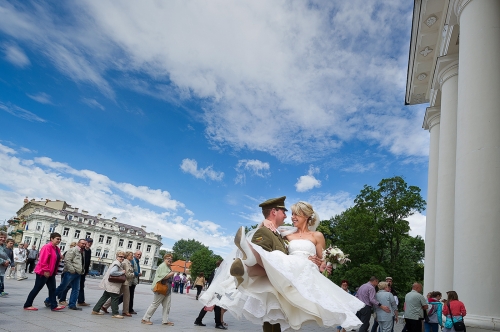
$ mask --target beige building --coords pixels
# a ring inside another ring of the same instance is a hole
[[[161,235],[151,232],[147,232],[145,226],[138,227],[118,222],[116,218],[106,219],[99,214],[95,216],[89,215],[88,211],[73,207],[64,201],[52,200],[38,201],[25,199],[23,207],[17,212],[17,216],[9,221],[8,233],[15,238],[17,242],[23,241],[38,248],[49,241],[50,233],[56,232],[61,234],[60,248],[62,252],[68,249],[71,243],[89,237],[93,239],[91,269],[97,270],[103,273],[113,261],[118,250],[135,252],[137,250],[141,250],[143,254],[140,262],[142,275],[141,279],[152,280],[157,267],[156,263],[161,245]]]
[[[430,131],[430,150],[429,155],[424,294],[435,289],[442,292],[455,290],[467,308],[466,324],[469,331],[488,330],[500,330],[500,288],[497,284],[500,273],[500,264],[495,256],[500,250],[500,131],[500,0],[415,0],[406,91],[406,104],[429,104],[425,114],[423,128]]]

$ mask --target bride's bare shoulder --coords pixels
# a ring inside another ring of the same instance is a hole
[[[324,238],[324,237],[323,233],[318,231],[314,231],[313,236],[317,238]]]

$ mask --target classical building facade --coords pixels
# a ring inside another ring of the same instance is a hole
[[[103,273],[114,260],[118,250],[135,252],[137,250],[141,250],[143,254],[140,262],[142,275],[140,279],[152,280],[157,266],[157,260],[161,246],[161,235],[146,231],[146,226],[138,227],[121,223],[115,218],[110,219],[102,218],[100,214],[96,216],[89,215],[87,211],[75,208],[63,201],[53,201],[49,200],[39,201],[25,199],[24,205],[17,213],[17,217],[10,219],[8,233],[18,242],[22,241],[38,248],[49,241],[50,233],[56,232],[61,234],[60,248],[62,252],[68,249],[71,243],[89,237],[93,239],[91,263],[91,268]]]
[[[423,128],[430,131],[430,150],[429,155],[424,294],[433,290],[446,291],[455,290],[467,308],[466,324],[473,330],[500,330],[500,290],[497,279],[500,275],[500,265],[495,253],[500,252],[500,129],[500,0],[415,0],[406,92],[406,104],[429,104],[425,114]]]

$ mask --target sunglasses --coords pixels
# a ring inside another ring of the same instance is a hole
[[[118,258],[126,258],[123,256],[118,256]]]

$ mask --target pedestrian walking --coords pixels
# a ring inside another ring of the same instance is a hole
[[[195,288],[196,286],[197,291],[196,300],[198,300],[205,283],[204,273],[202,272],[200,272],[194,283]]]
[[[154,294],[153,301],[141,321],[142,324],[151,325],[153,324],[150,319],[153,315],[161,303],[163,308],[162,311],[162,324],[165,325],[172,326],[175,324],[169,320],[169,315],[171,304],[171,294],[172,290],[170,286],[172,282],[172,278],[174,274],[171,269],[172,258],[172,254],[168,253],[164,255],[164,262],[158,266],[151,288]],[[154,291],[155,287],[158,282],[160,282],[167,285],[168,289],[165,295]]]
[[[50,236],[50,242],[44,245],[40,251],[39,263],[37,265],[34,270],[35,276],[35,284],[28,296],[24,306],[24,310],[37,311],[38,309],[33,306],[33,302],[36,297],[42,288],[47,285],[49,296],[49,305],[52,311],[58,311],[64,309],[66,306],[58,306],[55,293],[56,287],[56,282],[55,278],[61,254],[58,246],[61,241],[61,235],[58,233],[52,233]]]
[[[122,263],[125,258],[125,253],[122,251],[118,251],[116,255],[116,260],[112,263],[110,267],[105,274],[100,284],[100,288],[103,288],[104,290],[103,294],[94,307],[91,313],[93,315],[104,315],[100,310],[106,301],[111,297],[112,318],[123,319],[124,317],[119,314],[118,303],[119,295],[122,283],[113,282],[109,280],[110,275],[116,277],[126,274],[122,267]]]

